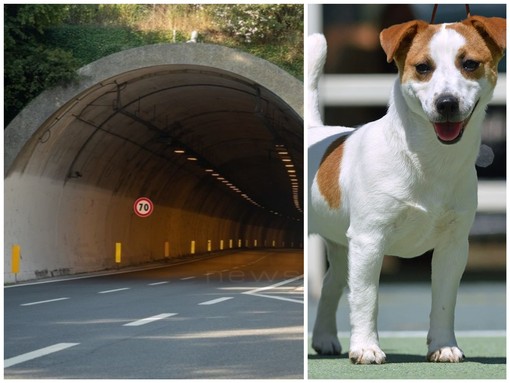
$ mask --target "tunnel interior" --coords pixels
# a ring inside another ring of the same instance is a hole
[[[303,125],[301,115],[270,89],[245,76],[218,67],[196,64],[163,63],[120,72],[88,87],[56,108],[30,136],[5,173],[5,239],[6,255],[14,243],[21,248],[21,269],[13,276],[10,257],[5,257],[5,280],[21,280],[107,269],[119,266],[115,259],[117,244],[121,244],[121,266],[128,266],[195,254],[234,249],[302,247],[303,229]],[[148,197],[154,204],[154,212],[144,219],[135,214],[133,204],[140,197]]]

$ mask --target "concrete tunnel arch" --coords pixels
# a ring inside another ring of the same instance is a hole
[[[303,239],[303,87],[301,82],[269,62],[233,49],[210,44],[159,44],[131,49],[108,56],[79,69],[79,81],[69,86],[46,91],[27,106],[5,129],[5,178],[4,265],[5,281],[10,282],[115,268],[115,243],[122,243],[122,266],[134,265],[196,253],[242,248],[267,247],[301,247]],[[133,201],[142,196],[150,198],[155,204],[154,214],[147,218],[139,218],[133,211]],[[11,272],[11,247],[16,244],[21,247],[21,267],[17,274]]]

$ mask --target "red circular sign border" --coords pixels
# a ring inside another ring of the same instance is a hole
[[[140,197],[135,201],[133,205],[133,209],[135,213],[138,217],[144,218],[148,217],[153,213],[154,209],[154,205],[152,201],[149,198],[145,197]],[[137,207],[138,203],[142,202],[141,201],[147,202],[150,207],[149,211],[145,214],[142,214],[138,212]]]

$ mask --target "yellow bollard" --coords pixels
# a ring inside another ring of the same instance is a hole
[[[120,262],[121,264],[121,247],[122,247],[120,242],[117,242],[115,248],[115,262],[119,264]]]
[[[220,240],[220,250],[223,250],[224,248],[224,240]]]
[[[210,252],[212,248],[212,244],[211,240],[208,240],[207,247],[207,251],[208,251]]]
[[[16,244],[12,246],[12,248],[11,269],[12,273],[19,273],[20,269],[20,265],[21,251],[20,245]]]
[[[166,258],[167,256],[167,259],[170,255],[170,245],[168,241],[166,241],[164,245],[164,254]]]
[[[191,254],[195,254],[195,241],[193,241],[195,240],[191,241],[191,247],[190,252]]]

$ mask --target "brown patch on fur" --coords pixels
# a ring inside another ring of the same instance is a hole
[[[497,78],[497,64],[503,56],[506,45],[506,19],[495,17],[490,18],[479,16],[472,16],[461,22],[448,25],[445,27],[453,29],[466,38],[467,43],[459,52],[457,59],[457,66],[466,78],[478,79],[485,76],[495,85]],[[404,83],[412,78],[419,81],[428,81],[432,75],[434,67],[428,51],[428,44],[432,37],[442,26],[417,20],[413,20],[405,23],[394,25],[383,30],[380,35],[381,44],[387,56],[387,61],[390,62],[394,60],[398,68],[401,82]],[[462,71],[462,63],[466,60],[472,60],[482,63],[476,71]],[[415,67],[420,64],[427,64],[431,69],[430,73],[418,74]]]
[[[446,27],[453,29],[466,38],[466,44],[459,52],[457,60],[457,67],[463,74],[467,78],[476,80],[485,77],[494,85],[497,80],[497,66],[504,53],[506,45],[506,20],[501,18],[489,18],[478,16],[473,16],[460,23],[453,24]],[[480,63],[480,65],[476,70],[471,72],[462,70],[462,63],[466,60],[472,60]]]
[[[338,209],[341,205],[341,191],[339,183],[340,170],[344,149],[344,144],[348,136],[343,136],[334,141],[327,149],[321,161],[317,174],[317,182],[319,189],[329,206],[333,209]]]
[[[387,61],[390,62],[394,60],[398,68],[401,82],[408,80],[404,76],[411,74],[421,81],[427,81],[432,74],[432,71],[428,74],[421,75],[416,73],[415,66],[419,64],[425,64],[433,66],[428,50],[428,43],[432,37],[439,29],[439,25],[432,25],[420,20],[415,20],[392,26],[383,30],[380,35],[381,44],[387,56]]]
[[[440,28],[438,25],[429,25],[427,26],[423,26],[416,34],[412,40],[408,42],[409,46],[405,51],[401,49],[396,52],[395,61],[399,69],[400,79],[402,83],[404,83],[412,79],[424,82],[429,81],[433,74],[435,68],[435,64],[431,57],[429,46],[430,41]],[[429,66],[431,70],[427,73],[421,74],[417,72],[416,67],[421,64],[425,64]]]

